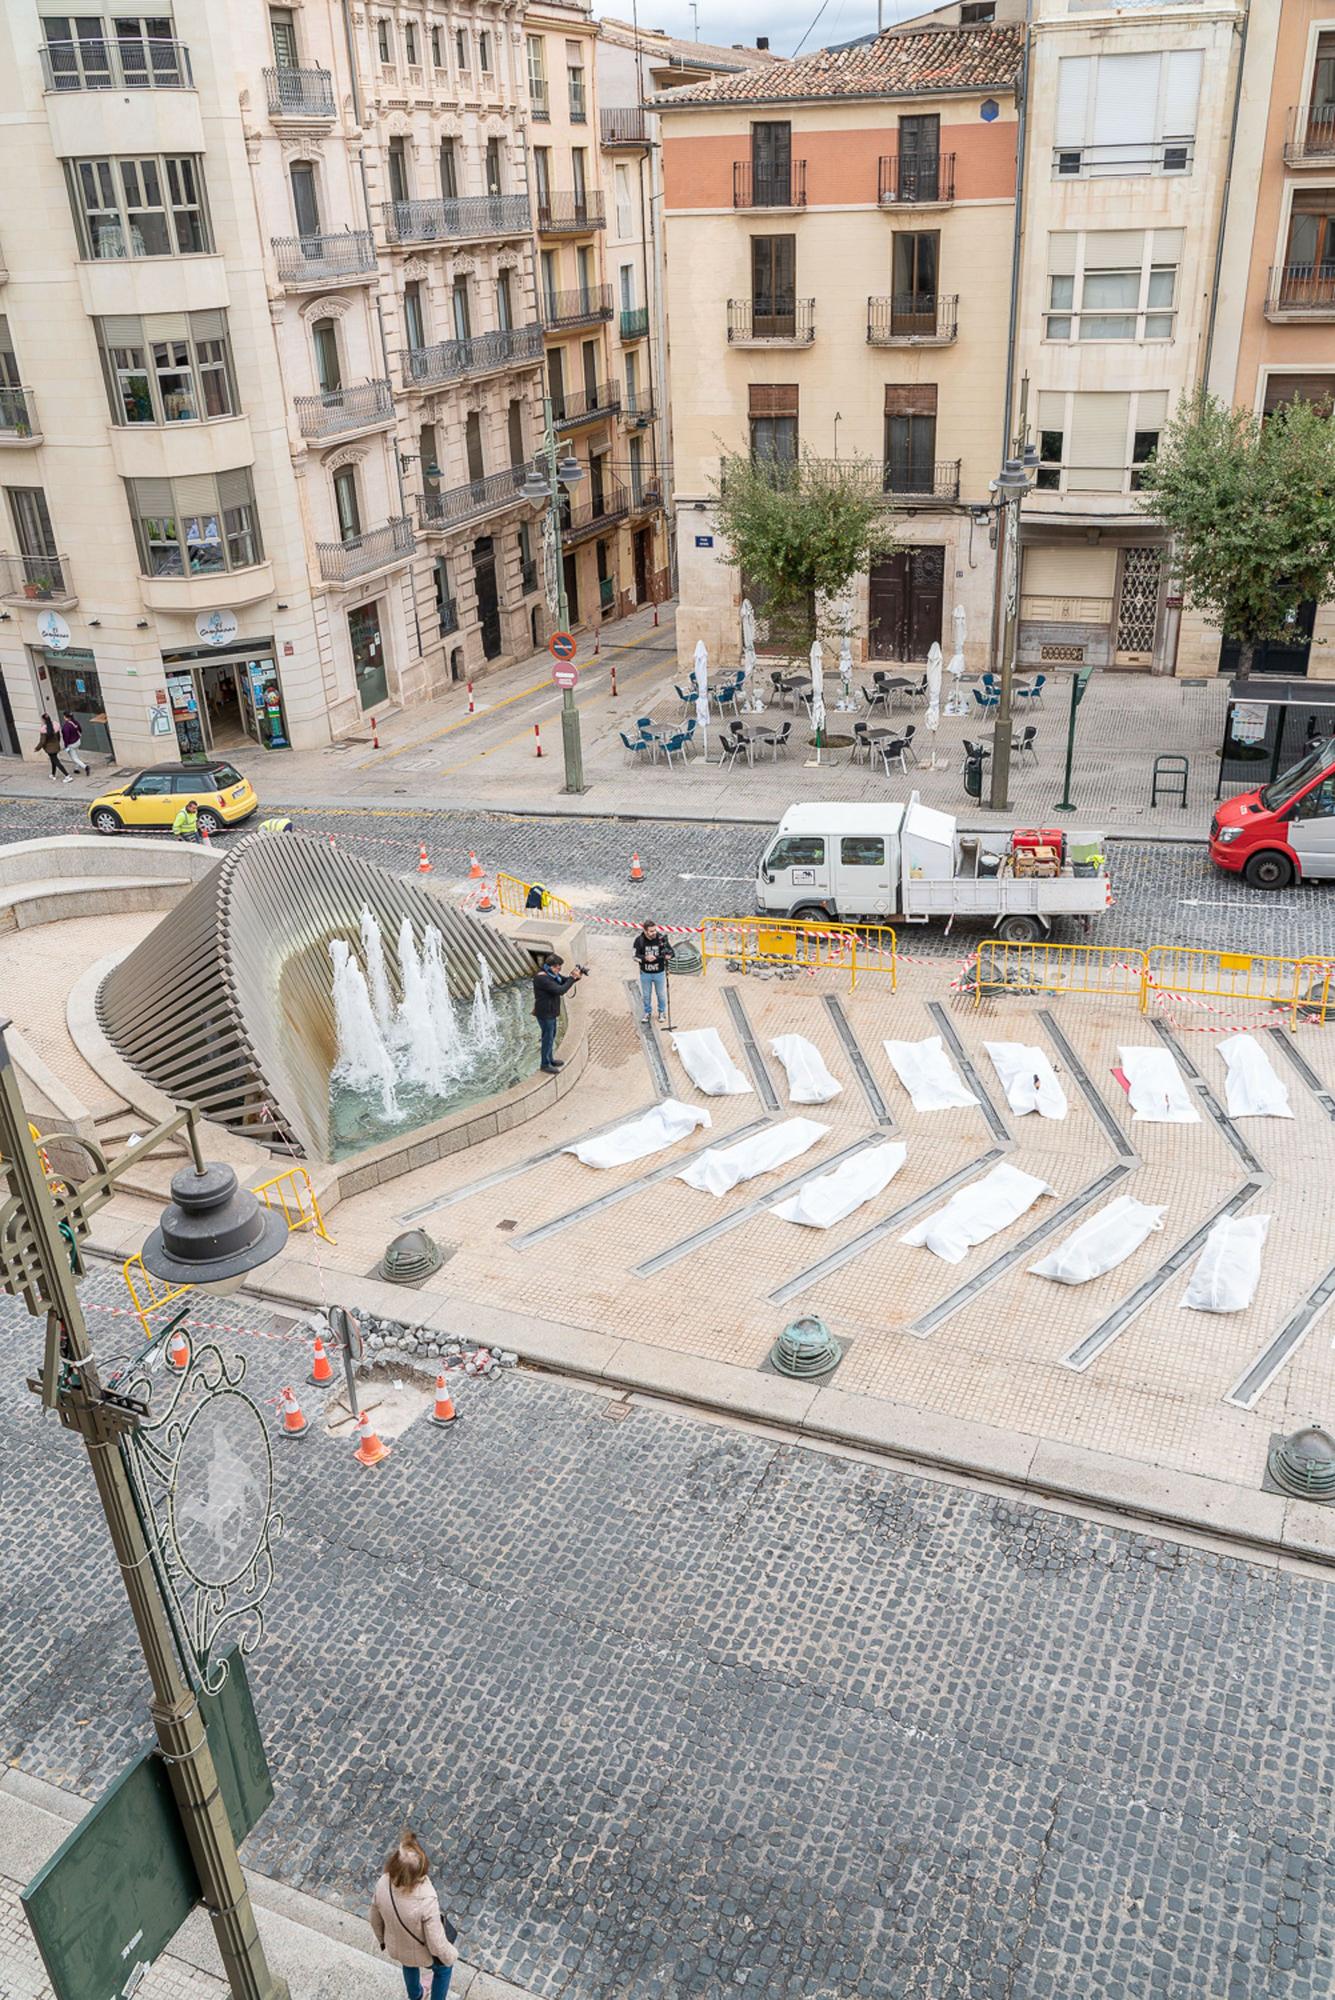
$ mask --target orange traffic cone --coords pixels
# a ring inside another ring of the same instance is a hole
[[[437,1378],[434,1408],[431,1420],[435,1425],[446,1426],[452,1424],[456,1419],[456,1410],[448,1390],[445,1373],[440,1373]]]
[[[634,882],[642,881],[645,877],[639,856],[637,852],[632,854],[629,879]]]
[[[423,842],[419,847],[419,860],[417,870],[418,874],[432,873],[432,865],[427,854],[426,846]]]
[[[366,1466],[374,1466],[390,1455],[389,1449],[371,1427],[369,1415],[364,1411],[358,1419],[357,1430],[358,1445],[354,1455],[358,1462]]]
[[[291,1386],[287,1386],[280,1391],[280,1434],[285,1437],[298,1437],[304,1434],[309,1426]]]
[[[474,880],[479,880],[483,878],[483,871],[475,852],[470,851],[469,858],[470,862],[469,879]]]
[[[185,1372],[190,1364],[190,1347],[179,1326],[172,1335],[168,1350],[169,1365],[177,1372]]]
[[[484,879],[475,909],[479,913],[490,913],[495,907],[491,897],[489,886]]]
[[[208,848],[211,840],[211,834],[210,827],[207,821],[199,821],[198,826],[198,833],[201,844]]]
[[[333,1380],[332,1365],[321,1336],[317,1335],[314,1342],[311,1370],[308,1379],[313,1385],[322,1386],[327,1384]]]

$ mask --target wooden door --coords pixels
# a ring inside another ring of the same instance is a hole
[[[924,661],[932,643],[941,639],[944,590],[944,551],[939,547],[926,546],[902,549],[873,566],[869,579],[869,650],[872,657],[897,661]]]

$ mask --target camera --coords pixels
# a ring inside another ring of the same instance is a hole
[[[589,976],[590,970],[589,966],[581,963],[577,963],[576,970],[581,976]]]

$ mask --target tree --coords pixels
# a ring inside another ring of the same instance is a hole
[[[867,460],[827,461],[804,457],[788,463],[739,455],[724,456],[714,503],[718,526],[746,583],[760,595],[772,639],[794,653],[805,650],[815,633],[818,601],[839,598],[852,579],[892,545],[893,529],[881,487],[881,467]]]
[[[1240,644],[1239,673],[1248,673],[1258,646],[1284,635],[1287,619],[1299,604],[1329,597],[1335,572],[1335,421],[1305,400],[1291,403],[1261,420],[1202,391],[1180,405],[1141,477],[1141,502],[1173,532],[1176,566],[1186,600]]]

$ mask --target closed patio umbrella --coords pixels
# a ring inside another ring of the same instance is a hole
[[[698,640],[695,648],[693,664],[697,691],[695,709],[697,722],[702,733],[703,755],[708,758],[708,734],[710,718],[708,676],[709,661],[707,649],[703,640]]]
[[[754,610],[748,597],[744,597],[741,606],[742,651],[741,656],[742,689],[738,703],[739,707],[745,704],[747,697],[754,694],[756,624]],[[758,709],[762,704],[756,699],[751,705]]]
[[[810,702],[810,717],[816,740],[816,756],[814,762],[820,764],[822,740],[826,717],[823,678],[823,648],[820,639],[815,638],[810,649],[810,669],[812,686]]]

